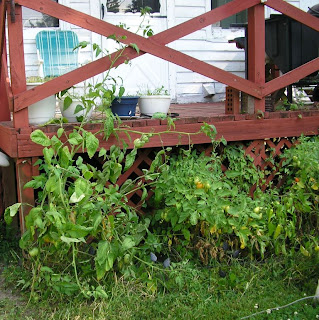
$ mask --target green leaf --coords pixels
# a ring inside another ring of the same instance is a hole
[[[138,46],[134,43],[131,43],[130,46],[139,54],[140,51]]]
[[[63,110],[65,111],[69,108],[73,101],[71,97],[67,96],[64,98],[63,106]]]
[[[106,149],[102,147],[99,152],[99,155],[97,156],[101,157],[106,155]]]
[[[193,225],[197,225],[199,217],[199,215],[197,211],[193,211],[192,213],[191,211],[190,218],[190,223]]]
[[[47,147],[51,145],[51,141],[50,140],[40,129],[36,129],[36,130],[32,132],[30,136],[32,141],[33,142],[42,146]]]
[[[53,192],[56,190],[58,190],[58,186],[59,182],[57,181],[55,176],[51,176],[47,181],[45,187],[47,191],[52,193]]]
[[[182,228],[182,232],[184,237],[187,241],[190,241],[191,234],[189,230],[184,228],[183,230]]]
[[[310,255],[309,251],[305,249],[301,244],[300,246],[300,250],[303,255],[307,257],[311,256]]]
[[[122,165],[118,163],[114,163],[114,165],[112,167],[112,171],[109,178],[112,183],[115,184],[120,175],[121,175],[122,171]]]
[[[80,113],[79,112],[84,110],[85,109],[83,105],[79,104],[78,104],[75,109],[74,112],[74,114]]]
[[[71,196],[70,199],[70,203],[77,203],[84,199],[85,198],[85,194],[83,194],[77,195],[75,191]]]
[[[112,249],[111,243],[106,240],[103,240],[99,242],[96,256],[95,260],[95,264],[97,275],[97,280],[101,280],[104,277],[105,273],[113,268],[113,264],[116,258],[115,252]]]
[[[90,159],[93,157],[97,150],[99,146],[99,141],[95,136],[95,135],[88,131],[85,137],[86,146],[88,155]]]
[[[126,157],[125,163],[124,172],[128,170],[134,163],[137,153],[137,149],[133,149]]]
[[[64,128],[60,128],[57,130],[57,134],[58,138],[60,138],[64,132]]]
[[[119,97],[122,97],[125,91],[125,89],[122,85],[119,90]]]
[[[11,224],[13,219],[12,219],[17,213],[21,206],[21,203],[17,203],[10,206],[5,209],[4,218],[6,223],[9,225]]]
[[[77,243],[81,242],[85,243],[85,239],[83,237],[81,238],[73,238],[62,236],[59,238],[64,242],[68,244],[73,243]]]
[[[144,186],[143,188],[143,192],[141,197],[141,201],[144,201],[148,195],[148,192],[146,188]]]
[[[83,138],[77,131],[73,131],[75,132],[70,133],[68,141],[71,145],[78,145],[82,143],[83,142]]]
[[[178,223],[180,223],[184,221],[190,216],[190,212],[188,211],[182,211],[179,217]]]
[[[123,242],[122,245],[122,249],[125,251],[129,249],[130,249],[135,246],[135,243],[132,237],[126,237]]]
[[[51,164],[51,161],[54,155],[54,150],[52,148],[48,148],[46,146],[43,150],[43,153],[45,161],[47,164]]]
[[[64,225],[64,229],[63,229],[67,235],[68,234],[71,238],[83,238],[87,236],[93,228],[94,227],[86,227],[81,225],[77,225],[70,222]]]
[[[61,167],[66,168],[70,165],[70,161],[72,160],[72,156],[68,147],[69,146],[64,146],[63,148],[59,150],[60,163]]]

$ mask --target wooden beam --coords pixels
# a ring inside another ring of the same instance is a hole
[[[17,156],[17,150],[18,146],[17,139],[17,132],[12,126],[12,122],[7,122],[1,122],[0,127],[0,149],[3,150],[6,154],[12,158],[16,158]]]
[[[194,58],[172,49],[164,46],[157,41],[162,42],[165,37],[171,33],[169,29],[157,35],[147,39],[123,29],[90,16],[67,7],[62,6],[49,0],[44,0],[40,3],[32,1],[18,0],[18,3],[22,4],[28,7],[57,17],[61,19],[105,36],[116,33],[118,37],[123,37],[122,42],[128,44],[134,43],[138,45],[139,49],[143,51],[154,55],[163,59],[204,75],[220,82],[225,83],[237,89],[245,92],[257,98],[261,98],[261,93],[260,88],[253,83]],[[15,110],[18,111],[33,103],[42,99],[47,95],[53,94],[67,88],[88,78],[86,73],[71,71],[69,75],[68,83],[66,88],[64,81],[60,82],[59,90],[55,91],[52,83],[46,87],[36,88],[31,92],[15,96],[16,103]],[[252,3],[245,0],[245,5],[243,8],[251,6]],[[95,75],[106,70],[103,67],[103,70],[96,70]],[[242,10],[242,5],[234,10]],[[235,0],[234,2],[239,5],[241,1]],[[212,10],[206,17],[212,16]],[[222,17],[222,11],[217,19]],[[224,15],[227,15],[224,7]],[[191,32],[192,28],[186,32]],[[49,91],[44,91],[47,87]],[[174,39],[171,36],[170,40]],[[205,24],[200,26],[202,28]],[[190,28],[194,26],[190,25]]]
[[[5,47],[5,28],[6,10],[6,2],[7,1],[3,0],[0,3],[0,57],[2,56],[4,45]],[[0,74],[1,72],[2,64],[0,64]]]
[[[26,90],[26,82],[25,69],[24,52],[23,35],[22,12],[22,6],[15,6],[15,22],[12,22],[12,19],[8,19],[8,29],[9,43],[10,65],[11,82],[13,95],[15,95]],[[13,115],[13,123],[16,128],[20,128],[29,126],[28,117],[28,109],[26,108]]]
[[[319,70],[319,58],[317,58],[307,63],[293,70],[288,72],[281,76],[270,81],[266,83],[264,89],[262,90],[262,94],[264,97],[277,90],[281,88],[283,88],[293,83],[297,82],[310,74],[314,72],[314,70]]]
[[[17,185],[18,197],[19,202],[23,203],[20,209],[20,229],[22,234],[26,231],[25,224],[25,218],[34,204],[34,190],[31,188],[24,189],[25,184],[32,179],[33,169],[33,165],[32,158],[27,158],[23,159],[19,158],[21,159],[17,159],[16,166]]]
[[[108,23],[65,6],[53,2],[49,0],[44,0],[40,1],[36,0],[16,0],[16,3],[37,11],[50,15],[78,26],[102,35],[106,31],[109,35],[113,34],[124,35],[128,38],[123,40],[123,44],[136,43],[132,37],[141,38],[134,33],[133,33]],[[191,33],[206,27],[253,6],[260,3],[260,0],[233,0],[231,2],[191,19],[172,28],[164,31],[152,37],[152,39],[159,43],[167,44],[183,37]]]
[[[10,93],[11,93],[9,87],[8,86],[8,80],[9,80],[7,72],[6,54],[6,50],[3,50],[1,59],[1,63],[2,67],[0,77],[0,121],[9,121],[11,120],[10,109],[10,101],[12,104],[12,100],[9,97]],[[11,98],[12,98],[12,94],[11,94]]]
[[[228,141],[242,141],[260,139],[265,139],[283,137],[291,137],[303,135],[317,135],[319,127],[319,116],[310,116],[312,117],[292,118],[262,119],[256,120],[230,121],[221,121],[217,119],[208,122],[216,127],[218,134],[218,138],[223,137]],[[188,136],[172,132],[152,137],[145,147],[156,147],[181,145],[210,143],[211,139],[204,134],[192,135]],[[21,134],[17,136],[18,152],[18,157],[29,157],[42,156],[43,147],[35,144],[30,139],[30,134]],[[204,123],[195,123],[186,124],[176,124],[175,131],[193,133],[198,132]],[[153,132],[159,133],[167,130],[166,125],[159,125],[157,126],[151,126],[132,128],[132,130],[148,133]],[[100,146],[108,149],[113,145],[119,145],[119,140],[112,135],[106,142],[103,138],[103,134],[99,134]],[[141,136],[137,133],[130,133],[131,139],[127,137],[126,133],[118,131],[119,139],[126,141],[131,149],[133,146],[133,140]],[[46,134],[50,137],[56,134],[54,131]],[[96,133],[97,129],[92,128],[92,132]],[[68,130],[72,131],[71,126]]]
[[[296,7],[282,0],[268,0],[264,3],[269,7],[270,7],[299,22],[319,32],[319,27],[318,18],[308,13],[303,11]]]
[[[263,4],[260,4],[248,9],[248,46],[247,50],[248,56],[248,79],[257,85],[264,86],[265,82],[265,23],[264,19],[265,13]],[[259,110],[265,112],[265,98],[258,100],[254,98],[254,109],[255,113]]]

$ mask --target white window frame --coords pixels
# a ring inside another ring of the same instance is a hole
[[[154,17],[166,17],[167,15],[167,0],[159,0],[160,6],[160,12],[151,13],[151,16]],[[111,12],[107,12],[107,8],[105,8],[105,15],[109,15],[126,16],[135,16],[140,15],[140,12],[133,13],[133,12],[122,13],[118,12],[119,13]]]

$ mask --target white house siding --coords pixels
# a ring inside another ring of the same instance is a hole
[[[217,26],[211,26],[190,35],[173,43],[172,47],[184,53],[242,77],[245,77],[245,54],[244,50],[236,48],[235,43],[228,43],[228,40],[233,39],[237,37],[244,36],[244,31],[240,29],[223,29]],[[176,93],[176,103],[220,101],[225,99],[225,85],[181,67],[175,67],[176,79]],[[207,11],[211,9],[211,0],[200,0],[196,1],[190,0],[175,0],[175,15],[171,20],[178,24]],[[306,11],[312,6],[319,2],[316,0],[290,0],[289,3]],[[267,17],[276,11],[266,7],[265,13]],[[212,92],[216,93],[212,96],[207,95]]]
[[[24,28],[23,32],[24,34],[24,49],[25,53],[26,75],[27,77],[34,76],[38,76],[38,59],[36,49],[35,37],[38,32],[42,30],[46,30],[46,28]],[[91,4],[89,0],[60,0],[59,3],[70,7],[85,13],[93,15],[96,14],[92,8]],[[91,42],[92,38],[91,32],[73,25],[60,21],[59,29],[66,29],[74,31],[78,36],[80,41],[87,41]],[[79,60],[80,63],[85,63],[88,61],[92,60],[92,53],[89,47],[80,51]]]
[[[227,41],[243,35],[243,30],[239,29],[223,29],[215,25],[193,33],[170,44],[171,47],[184,53],[242,77],[245,77],[245,55],[244,50],[237,49],[235,44]],[[224,99],[225,85],[213,80],[173,64],[169,64],[170,91],[175,102],[179,103],[219,101]],[[167,20],[168,28],[172,27],[199,15],[206,12],[211,9],[211,0],[167,0]],[[27,76],[36,75],[38,70],[35,42],[35,34],[42,29],[36,28],[33,29],[29,28],[24,30],[25,41],[26,65],[26,70]],[[59,0],[60,3],[96,17],[100,18],[99,0]],[[98,42],[102,39],[98,35],[92,34],[88,31],[60,21],[60,28],[73,30],[78,34],[80,41]],[[288,2],[306,11],[312,6],[318,3],[319,0],[290,0]],[[85,62],[94,58],[92,53],[88,47],[80,52],[80,61]],[[266,17],[275,11],[266,7]],[[215,93],[210,97],[208,93]]]

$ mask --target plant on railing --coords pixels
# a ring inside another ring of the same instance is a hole
[[[119,36],[112,34],[106,38],[113,41],[117,44],[116,52],[112,53],[107,49],[102,50],[102,49],[98,44],[93,43],[92,48],[96,58],[101,56],[108,57],[110,62],[110,65],[103,76],[101,80],[96,83],[85,83],[84,93],[80,96],[74,95],[74,90],[67,89],[59,93],[59,97],[63,102],[62,110],[67,110],[73,102],[73,100],[80,100],[80,103],[76,107],[74,114],[82,112],[84,116],[78,118],[79,121],[87,120],[86,117],[89,112],[93,109],[102,113],[106,120],[106,127],[112,126],[111,122],[115,119],[110,109],[111,104],[116,98],[121,99],[125,93],[125,89],[122,78],[117,76],[112,76],[112,71],[117,68],[115,66],[119,59],[124,59],[126,64],[130,64],[130,59],[125,53],[127,46],[123,44],[123,40],[126,40],[127,36]],[[135,33],[142,31],[144,36],[153,36],[153,31],[149,25],[145,25],[145,19],[150,15],[151,9],[150,7],[141,8],[141,15],[142,19]],[[83,41],[73,50],[86,48],[90,43],[86,41]],[[137,45],[133,43],[128,45],[139,54],[139,49]],[[125,24],[122,23],[118,26],[124,29],[128,29]]]

